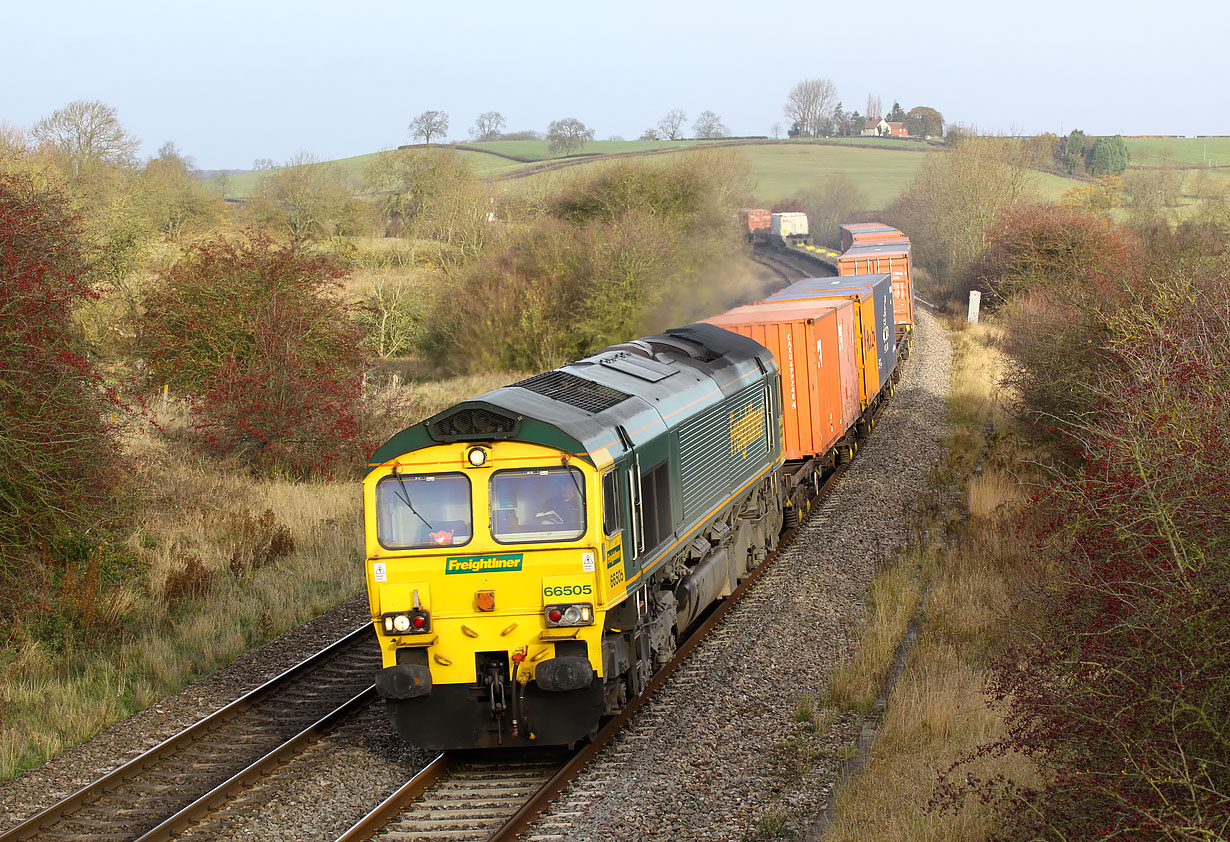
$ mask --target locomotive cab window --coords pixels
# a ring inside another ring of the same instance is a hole
[[[609,536],[613,535],[622,529],[622,515],[618,490],[618,473],[615,469],[606,473],[603,478],[603,522],[605,535]]]
[[[385,549],[417,549],[441,546],[456,546],[469,543],[473,534],[470,480],[462,474],[420,475],[395,474],[380,480],[376,487],[377,531],[379,542]]]
[[[489,488],[491,530],[493,538],[499,543],[523,543],[577,540],[585,534],[584,476],[574,468],[544,468],[536,469],[499,471],[492,475]]]

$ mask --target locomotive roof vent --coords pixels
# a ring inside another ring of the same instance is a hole
[[[513,437],[519,429],[521,418],[500,413],[487,408],[463,405],[440,415],[428,422],[427,431],[434,440],[444,442],[503,439]]]
[[[681,353],[701,362],[711,363],[722,355],[706,345],[703,340],[686,334],[687,328],[673,329],[666,334],[652,339],[655,346]]]
[[[607,410],[628,399],[630,395],[611,387],[582,378],[564,371],[552,370],[511,385],[537,393],[557,401],[594,414]]]

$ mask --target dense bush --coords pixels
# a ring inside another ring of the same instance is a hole
[[[1045,775],[1037,790],[986,784],[984,794],[1006,798],[1005,837],[1016,839],[1224,839],[1230,820],[1230,546],[1230,272],[1219,276],[1167,282],[1109,319],[1106,361],[1096,377],[1097,407],[1074,433],[1086,462],[1080,473],[1060,480],[1052,498],[1054,518],[1042,534],[1041,560],[1061,571],[1026,639],[999,661],[993,691],[1008,712],[1009,736],[984,751],[1018,750],[1036,759]]]
[[[457,289],[444,296],[429,327],[434,353],[442,361],[460,367],[496,369],[543,369],[641,333],[718,313],[739,295],[729,268],[742,243],[731,211],[745,173],[739,160],[720,152],[702,150],[665,164],[619,163],[582,175],[545,201],[542,215],[512,227],[501,241],[487,248],[466,270]]]
[[[88,265],[78,225],[63,194],[36,186],[28,176],[0,174],[0,431],[0,627],[6,628],[14,577],[30,578],[61,571],[66,556],[82,555],[75,549],[97,541],[114,509],[114,484],[122,468],[117,447],[104,415],[116,411],[114,395],[105,387],[85,352],[74,325],[73,309],[96,294],[87,279]]]
[[[996,224],[976,276],[1007,304],[1002,312],[1007,348],[1015,361],[1008,382],[1017,388],[1028,418],[1049,430],[1073,460],[1041,502],[1036,551],[1040,587],[1027,602],[1032,609],[1015,645],[995,664],[991,691],[1007,714],[1008,736],[981,749],[981,753],[1020,752],[1034,759],[1042,773],[1039,787],[1026,788],[1002,780],[957,782],[961,763],[945,776],[949,794],[957,798],[973,791],[1002,805],[1003,839],[1221,839],[1230,825],[1230,622],[1230,270],[1225,257],[1225,232],[1209,224],[1174,231],[1162,224],[1145,232],[1147,245],[1106,220],[1070,208],[1025,206]]]
[[[969,272],[984,252],[989,232],[1012,209],[1029,200],[1032,177],[1028,169],[1033,152],[1028,145],[1009,139],[977,136],[964,139],[944,153],[928,155],[917,177],[906,190],[884,213],[881,219],[905,232],[913,244],[912,256],[915,263],[928,269],[938,288],[921,291],[926,295],[942,299],[963,299],[968,289]]]
[[[258,232],[243,238],[214,238],[191,248],[184,258],[163,273],[154,289],[145,297],[137,342],[153,385],[167,384],[191,399],[190,425],[208,451],[235,457],[254,467],[299,473],[326,472],[355,445],[360,429],[362,377],[368,362],[351,309],[336,295],[347,269],[332,256],[314,252],[301,242],[279,243]]]
[[[1023,413],[1049,430],[1056,423],[1069,423],[1093,405],[1092,374],[1107,340],[1106,312],[1124,305],[1141,285],[1141,250],[1135,238],[1106,219],[1071,208],[1049,205],[1026,205],[1009,213],[991,229],[987,250],[972,272],[973,284],[988,293],[984,300],[993,307],[1007,301],[1005,348],[1017,361],[1006,380],[1016,391]]]

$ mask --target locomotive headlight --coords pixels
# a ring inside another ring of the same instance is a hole
[[[481,467],[487,462],[487,451],[481,447],[471,447],[467,453],[467,459],[470,465],[474,467]]]
[[[410,628],[411,622],[409,617],[404,614],[399,614],[392,618],[392,624],[395,631],[401,632],[405,632]]]
[[[591,625],[594,621],[594,617],[592,605],[587,603],[573,604],[550,605],[543,609],[547,627],[571,627]]]

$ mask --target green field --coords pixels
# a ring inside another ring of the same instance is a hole
[[[927,154],[943,154],[941,150],[919,143],[872,138],[848,138],[827,140],[735,141],[714,142],[692,141],[594,141],[585,145],[582,156],[569,157],[550,154],[547,141],[504,141],[472,145],[497,154],[464,149],[457,152],[480,178],[492,180],[513,179],[505,184],[509,190],[540,190],[564,174],[623,156],[668,155],[704,144],[735,149],[748,161],[754,203],[767,206],[818,188],[830,175],[845,175],[865,193],[869,207],[885,207],[914,179]],[[227,198],[246,198],[263,178],[276,170],[230,175],[223,184],[213,180]],[[1080,181],[1037,172],[1034,182],[1042,200],[1055,201]],[[377,153],[334,160],[357,192],[361,187],[363,171]],[[1224,152],[1230,163],[1230,139],[1210,139],[1209,154]],[[1199,157],[1202,148],[1187,140],[1182,153]],[[530,159],[529,163],[512,160],[507,155]],[[1146,141],[1128,140],[1129,148]],[[1154,149],[1160,156],[1164,147]]]
[[[1220,169],[1230,169],[1230,136],[1200,138],[1123,138],[1129,152],[1129,167],[1144,166],[1216,166]]]
[[[531,175],[535,169],[546,167],[558,172],[561,163],[570,167],[587,165],[614,156],[665,154],[702,145],[737,148],[750,161],[756,201],[768,205],[813,187],[830,173],[844,173],[861,186],[873,206],[890,202],[913,177],[930,147],[920,143],[872,138],[847,138],[820,140],[741,141],[594,141],[586,144],[579,156],[571,157],[550,153],[548,141],[504,141],[466,145],[479,149],[490,149],[493,155],[467,149],[457,151],[480,178],[491,179],[512,176],[528,177],[527,186],[538,183],[547,176]],[[227,198],[244,199],[265,178],[277,170],[237,174],[209,181]],[[363,171],[376,153],[333,160],[356,190],[361,186]],[[528,163],[508,159],[506,155],[529,159]]]
[[[528,165],[498,156],[462,150],[456,153],[465,160],[480,178],[492,178],[521,169]],[[250,172],[228,176],[224,182],[216,178],[205,182],[215,186],[222,185],[222,195],[226,198],[246,198],[262,180],[278,170]],[[343,173],[350,185],[357,191],[361,188],[364,169],[379,153],[370,153],[332,161]]]
[[[748,161],[754,202],[768,206],[787,198],[815,189],[831,174],[842,174],[854,181],[867,195],[869,205],[878,208],[892,201],[912,179],[921,165],[928,147],[917,144],[901,144],[894,148],[870,143],[853,147],[831,143],[781,141],[775,142],[734,142],[720,144],[735,150]],[[561,176],[559,168],[536,174],[532,172],[532,164],[523,169],[512,171],[509,175],[522,174],[508,188],[537,190]],[[694,144],[642,143],[629,142],[623,154],[652,151],[660,154],[673,147],[680,150]],[[598,165],[612,159],[603,157],[595,159],[581,159],[567,170]],[[586,149],[600,146],[588,143]]]
[[[831,145],[786,143],[743,147],[741,151],[750,164],[755,198],[758,204],[770,206],[786,198],[817,189],[824,180],[833,175],[845,175],[866,194],[870,207],[883,207],[890,203],[913,179],[925,159],[924,154],[909,154],[923,147],[913,145],[897,150],[878,148],[855,148]]]

